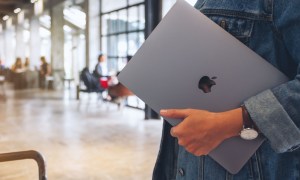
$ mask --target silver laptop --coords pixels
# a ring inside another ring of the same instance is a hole
[[[175,4],[137,52],[128,64],[121,72],[118,77],[120,82],[130,89],[147,104],[158,113],[161,109],[176,108],[189,108],[202,109],[217,112],[224,111],[239,107],[244,100],[262,91],[276,86],[287,81],[288,78],[267,62],[204,15],[184,1],[179,0]],[[262,143],[264,138],[260,137],[252,141],[243,140],[239,137],[235,137],[225,141],[208,155],[231,173],[235,174],[241,169]],[[173,125],[180,123],[181,119],[167,119],[168,122]]]

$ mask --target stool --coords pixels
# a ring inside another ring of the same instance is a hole
[[[64,78],[63,80],[68,82],[68,89],[71,89],[71,82],[74,81],[74,78]]]
[[[52,76],[46,76],[45,81],[45,88],[48,89],[49,89],[49,84],[52,83],[53,83],[54,79],[54,77]],[[53,86],[53,85],[52,84],[52,86]]]

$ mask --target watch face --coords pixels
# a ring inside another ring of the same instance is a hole
[[[247,140],[252,140],[256,138],[257,138],[258,134],[259,133],[255,130],[250,128],[245,128],[247,129],[243,129],[240,134],[241,138]]]

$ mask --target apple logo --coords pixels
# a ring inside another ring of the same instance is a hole
[[[216,82],[213,80],[218,78],[217,77],[213,77],[211,78],[207,76],[204,76],[199,80],[198,87],[200,89],[205,93],[207,93],[211,92],[211,87],[214,85],[216,85]]]

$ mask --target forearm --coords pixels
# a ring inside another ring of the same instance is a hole
[[[300,144],[300,133],[299,126],[300,116],[299,112],[300,102],[300,83],[297,78],[294,80],[289,82],[275,88],[271,90],[267,90],[245,101],[245,105],[251,117],[258,127],[260,131],[264,134],[269,141],[275,151],[280,153],[293,150],[297,148]]]

